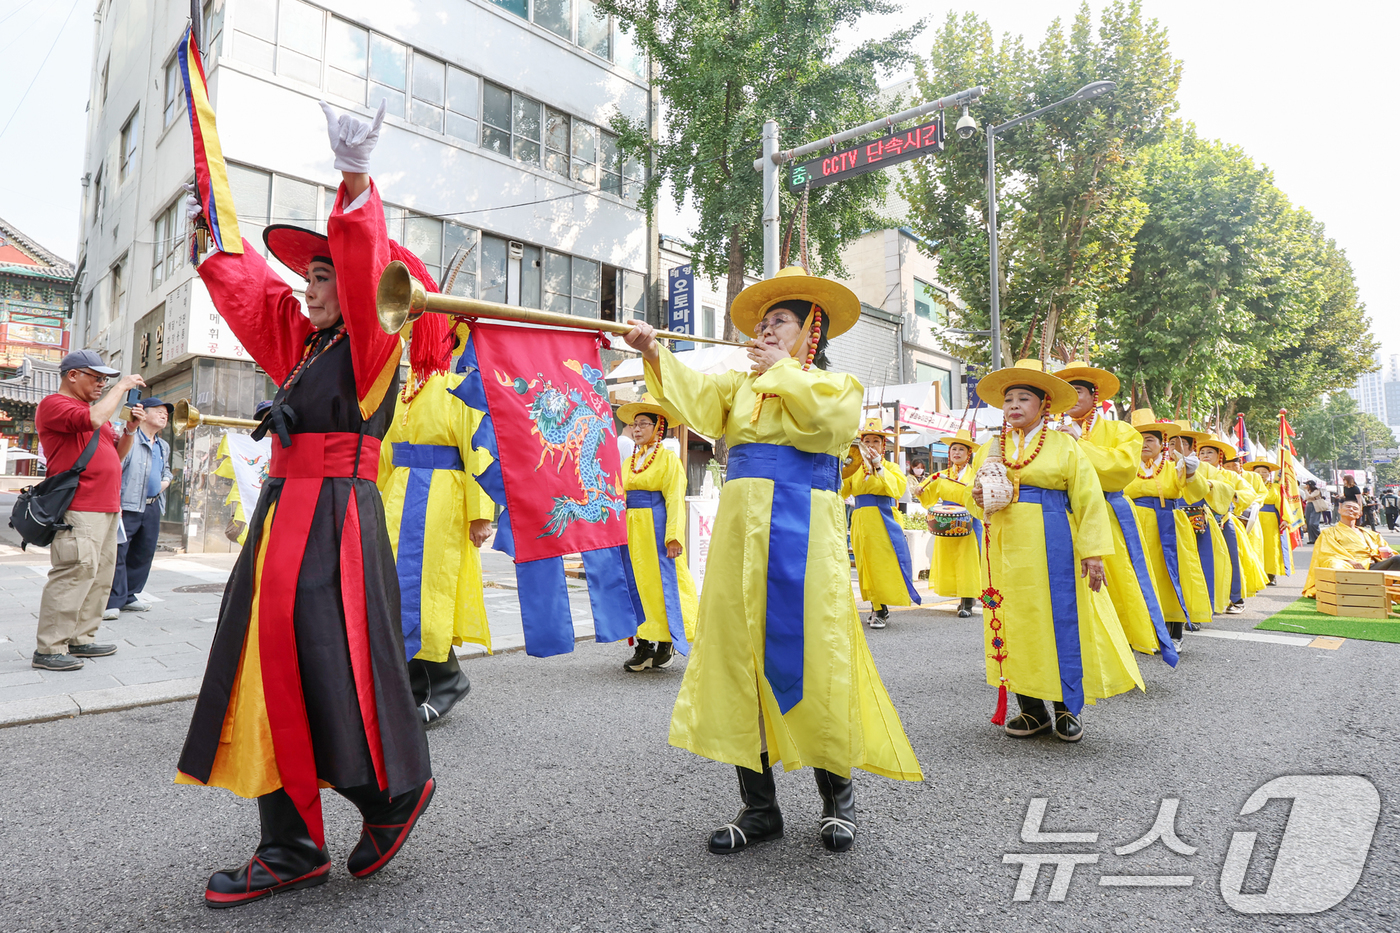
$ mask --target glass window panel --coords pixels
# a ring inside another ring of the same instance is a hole
[[[646,301],[645,284],[645,277],[640,273],[625,271],[623,275],[624,281],[624,298],[623,305],[633,318],[645,318]]]
[[[405,114],[405,96],[403,92],[370,81],[368,99],[368,106],[376,112],[381,100],[386,101],[386,113],[393,114],[402,118]]]
[[[405,46],[377,34],[372,34],[370,38],[369,61],[369,75],[372,80],[386,87],[404,91],[407,86],[407,55]]]
[[[474,75],[454,67],[447,66],[447,105],[450,110],[463,115],[474,117],[478,115],[480,107],[479,94],[480,80]]]
[[[277,65],[277,73],[314,86],[321,86],[321,64],[318,58],[312,58],[286,48],[280,48],[278,52]]]
[[[540,147],[538,143],[516,138],[514,156],[519,161],[540,165]]]
[[[511,95],[509,91],[491,83],[486,82],[484,92],[484,122],[488,125],[508,132],[511,127]]]
[[[369,36],[368,31],[332,16],[327,29],[326,52],[326,60],[328,64],[348,74],[364,78],[367,74],[368,48]]]
[[[496,237],[482,236],[481,243],[480,297],[484,300],[505,303],[507,296],[508,247],[506,240]]]
[[[321,10],[300,0],[280,0],[278,42],[283,49],[290,49],[303,55],[317,59],[321,58],[324,16]]]
[[[594,300],[598,299],[599,287],[599,264],[589,260],[573,257],[572,293],[574,297]]]
[[[716,336],[715,328],[716,324],[716,308],[708,306],[702,306],[702,310],[701,321],[702,327],[701,336],[712,337]]]
[[[572,154],[574,159],[589,163],[596,163],[597,159],[598,137],[598,127],[579,121],[575,121],[573,125],[572,144]]]
[[[411,103],[410,120],[415,124],[432,130],[436,132],[441,132],[443,123],[443,109],[424,102],[415,98]]]
[[[227,169],[232,197],[236,206],[239,220],[257,224],[267,224],[272,175],[229,162]]]
[[[566,154],[569,150],[569,119],[568,115],[550,108],[546,108],[545,141],[547,148]]]
[[[178,59],[172,59],[167,66],[165,76],[165,92],[163,118],[163,128],[171,125],[184,110],[185,100],[182,80]]]
[[[579,0],[578,29],[577,45],[608,60],[612,58],[611,38],[611,24],[610,17],[597,11],[592,0]]]
[[[601,155],[600,162],[604,172],[620,173],[620,162],[616,136],[607,132],[601,132]]]
[[[597,302],[579,298],[573,298],[570,311],[573,315],[585,317],[596,318],[600,317]]]
[[[616,47],[615,62],[619,64],[638,77],[646,77],[646,58],[636,40],[634,31],[624,29],[623,25],[620,21],[615,35]]]
[[[443,241],[444,275],[451,275],[453,268],[457,269],[450,293],[461,296],[475,297],[475,274],[479,261],[478,231],[450,222],[445,222],[443,226]]]
[[[482,143],[483,147],[507,157],[511,156],[511,141],[509,133],[486,125],[482,131]]]
[[[520,299],[521,307],[541,309],[542,261],[542,250],[539,246],[523,245],[521,268]]]
[[[275,60],[275,45],[249,35],[241,31],[235,30],[234,54],[239,59],[247,63],[269,71],[273,71]]]
[[[366,81],[364,77],[357,76],[343,72],[335,68],[328,68],[326,85],[328,92],[336,96],[353,102],[359,105],[363,105],[366,98]]]
[[[321,233],[326,234],[329,217],[333,212],[337,192],[337,188],[325,187],[321,189],[321,213],[316,228]]]
[[[517,93],[514,97],[513,124],[514,135],[536,142],[540,141],[541,135],[541,103]]]
[[[534,22],[566,39],[572,39],[572,21],[571,0],[534,0]]]
[[[276,42],[277,8],[277,0],[241,0],[238,7],[236,26],[243,32],[269,42]]]
[[[491,0],[495,5],[522,18],[527,18],[527,4],[528,0]]]
[[[314,225],[318,219],[319,191],[317,186],[298,181],[278,175],[274,177],[272,215],[275,223],[289,223],[308,226]]]
[[[445,104],[444,63],[415,51],[413,71],[413,97],[440,106]]]
[[[167,231],[168,212],[157,217],[154,228],[154,236],[151,287],[155,288],[161,284],[164,270],[164,265]]]
[[[478,125],[476,120],[462,116],[449,110],[445,117],[445,130],[446,134],[473,144],[478,141]]]
[[[544,263],[543,288],[547,294],[556,294],[568,296],[571,290],[571,259],[568,255],[546,251]]]
[[[546,151],[544,161],[544,168],[549,171],[565,177],[569,177],[569,165],[567,155],[552,151]]]
[[[386,221],[386,227],[389,237],[403,244],[404,240],[404,220],[407,212],[401,207],[386,205],[384,209]]]
[[[409,213],[405,221],[405,246],[431,267],[440,267],[442,262],[443,222],[438,219]]]
[[[454,280],[451,294],[463,297],[476,297],[476,289],[477,275],[462,270]]]

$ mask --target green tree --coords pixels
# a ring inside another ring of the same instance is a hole
[[[727,309],[743,286],[744,273],[762,270],[762,183],[751,163],[760,156],[761,127],[768,118],[778,121],[782,143],[790,148],[880,116],[879,72],[904,66],[912,57],[911,44],[922,22],[838,55],[835,34],[867,14],[897,13],[898,5],[882,0],[601,0],[598,8],[618,15],[652,61],[652,79],[665,108],[666,130],[660,139],[652,140],[647,125],[618,116],[611,121],[623,150],[650,158],[653,170],[642,195],[643,208],[651,211],[663,184],[670,181],[679,200],[691,199],[700,212],[691,258],[702,273],[727,276],[725,337],[736,336]],[[815,273],[841,273],[839,247],[871,228],[890,225],[873,211],[884,200],[885,174],[878,172],[813,191],[809,205],[809,257]],[[796,200],[783,191],[779,212],[791,215]]]
[[[1170,56],[1165,30],[1154,21],[1144,21],[1139,1],[1118,0],[1105,9],[1097,31],[1084,3],[1067,35],[1057,19],[1037,48],[1029,49],[1020,37],[1005,36],[998,45],[990,23],[972,14],[950,15],[935,36],[928,61],[917,66],[918,82],[924,98],[982,83],[992,89],[975,107],[978,119],[992,125],[1064,98],[1092,80],[1114,80],[1118,89],[1091,103],[1073,103],[998,136],[998,217],[1003,356],[1009,359],[1030,355],[1065,359],[1077,354],[1093,332],[1102,300],[1127,280],[1137,232],[1148,212],[1141,198],[1140,151],[1158,138],[1175,107],[1181,64]],[[938,247],[941,277],[957,291],[967,307],[950,309],[954,325],[969,329],[987,329],[989,297],[985,147],[951,146],[942,157],[912,162],[899,189],[911,206],[910,225]],[[981,342],[953,343],[949,347],[966,359],[986,359]]]

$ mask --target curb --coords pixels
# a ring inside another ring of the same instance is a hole
[[[200,691],[202,676],[147,684],[122,686],[0,703],[0,728],[41,723],[195,699]],[[456,649],[459,660],[465,661],[523,652],[525,648],[523,637],[499,639],[492,654],[488,654],[483,646],[473,644],[463,645]],[[594,632],[579,632],[574,644],[592,643],[595,639]]]

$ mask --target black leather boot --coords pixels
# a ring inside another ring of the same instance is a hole
[[[359,841],[347,860],[347,869],[357,878],[368,877],[382,868],[396,855],[430,801],[435,790],[435,780],[430,778],[423,786],[393,798],[373,785],[335,789],[359,809],[363,818],[362,832]]]
[[[441,662],[413,659],[408,662],[410,682],[415,702],[425,723],[432,723],[445,716],[452,707],[470,692],[470,682],[461,667],[454,651],[449,648],[447,659]]]
[[[624,663],[624,670],[631,672],[641,672],[653,666],[656,644],[657,643],[638,638],[633,656]]]
[[[255,853],[245,866],[213,873],[206,886],[205,901],[208,907],[218,909],[227,908],[272,895],[276,892],[319,885],[328,879],[331,859],[311,840],[307,826],[286,791],[281,788],[257,799],[261,828],[261,841]]]
[[[829,851],[844,852],[854,844],[856,830],[853,785],[852,780],[821,769],[814,769],[815,780],[823,802],[823,812],[820,831],[821,842]]]
[[[976,602],[974,598],[966,597],[960,599],[958,614],[958,618],[970,618],[973,614],[973,609]]]
[[[763,770],[759,772],[737,766],[742,807],[732,822],[714,831],[708,843],[709,851],[716,854],[727,854],[739,851],[757,843],[780,838],[784,835],[781,814],[776,802],[775,783],[769,763],[768,755],[764,753],[761,758]]]
[[[1015,695],[1021,711],[1019,715],[1006,721],[1003,729],[1007,735],[1020,738],[1033,736],[1052,728],[1052,718],[1044,700],[1019,694]]]
[[[1058,739],[1068,742],[1079,742],[1083,735],[1082,724],[1077,716],[1069,711],[1066,705],[1058,700],[1053,703],[1055,713],[1054,732]]]

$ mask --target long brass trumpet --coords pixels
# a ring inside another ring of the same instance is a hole
[[[387,334],[400,333],[425,313],[430,312],[521,322],[621,334],[629,332],[633,325],[626,323],[578,317],[571,315],[519,307],[439,293],[428,293],[401,260],[386,265],[379,282],[376,301],[379,324]],[[738,347],[748,346],[744,343],[662,330],[653,332],[658,339],[671,339]]]
[[[228,417],[204,415],[186,399],[180,399],[175,404],[172,422],[175,435],[180,436],[186,431],[201,425],[214,425],[232,427],[255,428],[260,424],[259,420]]]

